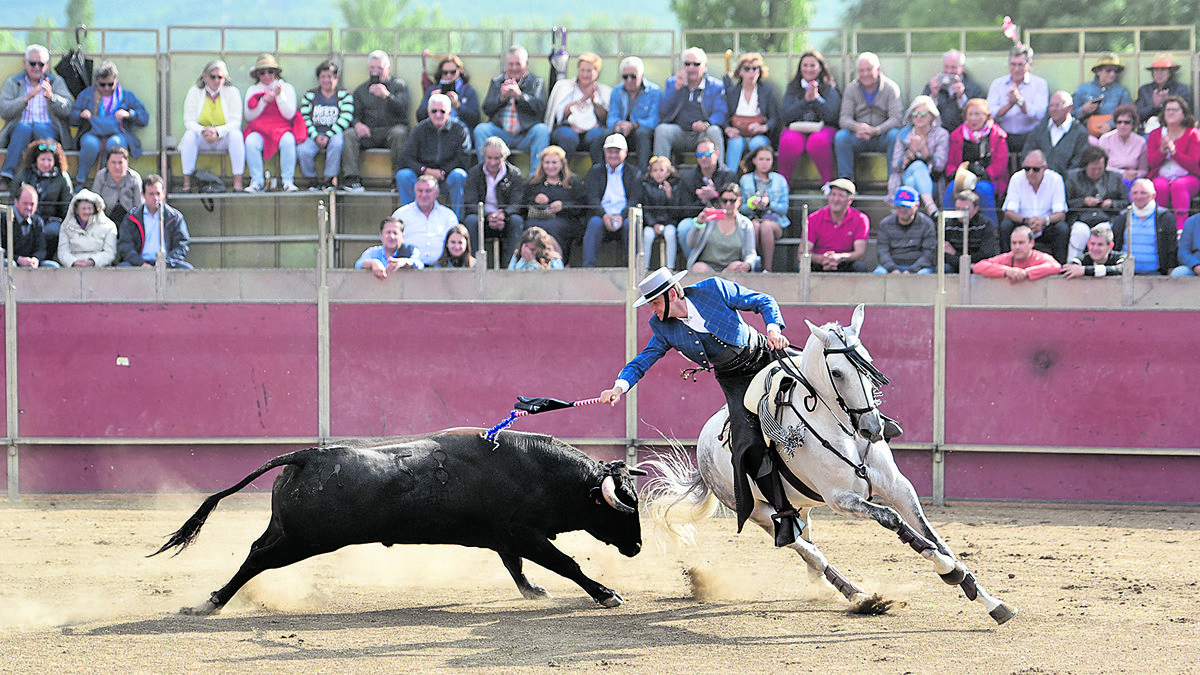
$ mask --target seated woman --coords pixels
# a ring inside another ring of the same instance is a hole
[[[729,183],[721,188],[719,199],[722,209],[707,208],[696,217],[697,226],[688,233],[691,252],[688,262],[688,269],[693,272],[719,273],[724,272],[751,272],[757,256],[754,229],[749,219],[739,213],[742,200],[742,191],[736,183]]]
[[[793,174],[800,157],[807,152],[815,165],[823,184],[827,184],[835,178],[835,171],[833,143],[839,120],[841,97],[820,51],[810,50],[802,55],[794,78],[788,85],[783,97],[780,119],[781,130],[778,163],[780,173],[791,186]]]
[[[930,96],[920,95],[915,98],[905,114],[906,125],[900,131],[892,151],[889,179],[889,197],[893,198],[901,184],[917,189],[923,209],[932,217],[936,216],[938,210],[934,195],[936,177],[940,178],[945,171],[951,135],[941,126],[940,115],[936,102]]]
[[[480,103],[476,92],[469,84],[469,76],[460,58],[453,54],[447,54],[439,60],[437,68],[430,79],[434,83],[427,87],[416,111],[416,118],[419,123],[428,117],[427,109],[430,96],[435,93],[444,93],[451,101],[451,118],[460,120],[471,131],[480,121]]]
[[[1127,89],[1118,82],[1124,68],[1116,54],[1109,54],[1100,58],[1095,66],[1091,69],[1095,76],[1094,81],[1082,83],[1073,94],[1073,114],[1085,127],[1090,135],[1097,138],[1114,129],[1113,118],[1117,106],[1134,103]]]
[[[945,171],[950,181],[942,202],[945,209],[953,208],[955,196],[962,189],[973,189],[980,198],[982,212],[998,225],[995,195],[1005,193],[1009,176],[1007,134],[991,117],[988,101],[976,98],[968,100],[963,109],[964,123],[950,134],[949,148]],[[962,180],[975,181],[974,187],[958,184],[956,177]]]
[[[744,195],[750,195],[742,205],[741,212],[750,218],[756,234],[757,250],[761,256],[764,271],[771,271],[775,243],[790,224],[787,214],[789,206],[789,189],[786,181],[781,174],[774,172],[776,156],[771,146],[767,145],[753,150],[744,157],[741,166],[743,174],[739,182]]]
[[[676,223],[679,218],[678,208],[679,202],[679,177],[669,158],[664,156],[656,156],[651,158],[645,174],[642,179],[643,229],[644,266],[649,264],[651,249],[655,240],[660,236],[664,238],[665,250],[662,265],[674,271],[677,254]]]
[[[589,151],[592,163],[597,165],[603,162],[603,142],[608,134],[607,119],[611,95],[611,87],[597,83],[602,64],[601,57],[591,52],[585,52],[578,57],[576,78],[559,80],[554,86],[548,98],[545,122],[552,130],[551,143],[558,145],[569,155],[579,150]]]
[[[1174,209],[1177,230],[1181,230],[1187,218],[1191,200],[1200,192],[1200,134],[1197,130],[1197,121],[1192,115],[1186,102],[1181,97],[1168,97],[1163,105],[1163,110],[1159,117],[1160,126],[1152,131],[1147,138],[1149,173],[1155,187],[1157,203],[1161,206]]]
[[[139,173],[129,167],[129,152],[123,146],[113,146],[108,149],[105,165],[97,174],[91,189],[102,197],[107,207],[105,213],[115,223],[120,224],[126,215],[142,204],[143,181]]]
[[[332,188],[339,173],[344,137],[343,133],[353,122],[354,109],[352,93],[338,86],[340,69],[336,62],[326,59],[317,66],[316,73],[319,86],[306,92],[300,101],[298,112],[305,126],[305,136],[296,149],[302,174],[313,181],[312,190],[327,190]],[[316,182],[315,158],[321,151],[325,152],[324,177],[320,184]]]
[[[264,161],[272,157],[278,151],[283,192],[296,192],[298,188],[293,181],[296,164],[296,137],[307,137],[303,119],[297,115],[297,100],[294,88],[282,79],[282,71],[272,54],[261,54],[249,75],[255,82],[246,91],[244,114],[247,124],[244,130],[246,157],[252,180],[245,192],[260,192],[266,189],[264,174]]]
[[[1149,171],[1146,139],[1134,132],[1138,124],[1136,106],[1127,103],[1117,107],[1112,115],[1115,129],[1102,135],[1098,142],[1098,146],[1106,151],[1109,157],[1108,169],[1120,172],[1127,188],[1131,187],[1135,179],[1145,177]]]
[[[142,150],[141,142],[133,132],[136,128],[145,127],[149,122],[149,116],[144,106],[134,94],[121,86],[116,66],[110,61],[103,61],[97,66],[93,76],[93,86],[84,89],[76,99],[70,117],[70,124],[79,128],[79,161],[75,183],[80,186],[86,185],[90,170],[106,148],[127,147],[130,156],[135,159],[141,156]]]
[[[183,191],[190,191],[192,187],[191,180],[200,151],[223,151],[228,153],[234,181],[233,189],[239,191],[243,189],[243,175],[245,167],[245,150],[242,129],[243,104],[240,92],[229,82],[228,70],[224,61],[217,59],[206,64],[195,87],[189,89],[183,109],[185,131],[178,144],[183,176]]]
[[[448,230],[444,242],[442,255],[433,266],[437,268],[475,268],[476,260],[472,254],[468,229],[463,224],[456,224]]]
[[[568,259],[575,239],[581,235],[578,219],[577,209],[582,193],[581,181],[570,171],[565,150],[557,145],[549,145],[539,154],[538,165],[525,187],[524,202],[527,206],[525,229],[536,226],[548,233],[555,241],[564,258]]]
[[[521,236],[517,249],[513,254],[508,266],[509,270],[529,270],[548,269],[559,270],[564,268],[562,256],[558,250],[555,242],[545,230],[535,226],[525,230]]]
[[[18,171],[11,184],[12,202],[16,201],[22,184],[28,184],[34,187],[39,194],[37,212],[44,222],[43,235],[48,256],[57,249],[60,224],[68,213],[68,206],[72,198],[72,184],[68,174],[67,160],[61,144],[51,139],[39,139],[30,142],[23,151]]]
[[[57,258],[62,267],[103,267],[112,265],[117,258],[117,227],[104,213],[104,200],[91,190],[83,189],[73,198],[69,207],[69,215],[63,220],[58,241]]]
[[[779,97],[774,86],[764,80],[769,74],[760,53],[750,52],[741,56],[732,80],[726,83],[725,97],[729,116],[728,124],[724,131],[727,138],[725,161],[730,171],[736,172],[745,152],[771,143],[771,136],[776,135],[780,116]]]

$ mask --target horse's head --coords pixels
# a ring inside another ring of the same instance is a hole
[[[883,440],[883,418],[878,409],[878,387],[890,382],[873,364],[871,356],[858,337],[865,314],[864,305],[860,304],[855,308],[850,327],[843,327],[835,322],[817,326],[805,320],[812,333],[804,349],[805,361],[819,357],[824,366],[825,377],[812,377],[813,384],[820,382],[831,388],[841,408],[848,414],[855,429],[862,437],[872,442]]]

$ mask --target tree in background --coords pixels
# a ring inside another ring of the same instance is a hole
[[[725,0],[671,0],[671,7],[684,29],[751,29],[755,28],[780,29],[781,32],[766,32],[758,34],[743,34],[738,46],[742,52],[754,51],[771,52],[787,51],[790,38],[789,31],[802,31],[808,26],[811,12],[809,0],[762,0],[758,2],[740,2]],[[709,52],[719,52],[734,46],[733,41],[729,36],[717,33],[712,35],[695,35],[688,38],[688,47],[700,47]]]
[[[95,18],[94,6],[92,0],[69,0],[66,7],[67,21],[66,28],[73,29],[79,26],[92,26]],[[66,42],[65,49],[69,49],[75,47],[75,39],[73,33],[65,38]],[[85,51],[89,51],[91,47],[91,38],[84,38],[81,43]]]

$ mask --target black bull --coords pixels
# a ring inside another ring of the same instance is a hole
[[[645,475],[619,462],[596,462],[577,449],[547,436],[509,431],[498,434],[496,448],[475,429],[443,431],[431,436],[398,438],[305,449],[273,459],[230,488],[208,497],[193,516],[153,555],[192,543],[217,503],[275,467],[285,467],[273,484],[271,521],[234,577],[201,606],[183,611],[207,615],[219,611],[244,584],[264,570],[278,568],[353,544],[455,544],[496,550],[525,598],[548,597],[546,590],[530,582],[521,570],[524,558],[577,583],[599,604],[612,608],[624,602],[621,594],[585,576],[577,563],[550,542],[558,533],[583,530],[627,556],[635,556],[642,546],[634,475]]]

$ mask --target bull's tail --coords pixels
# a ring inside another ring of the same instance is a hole
[[[207,518],[216,507],[220,500],[241,490],[263,474],[277,467],[302,463],[299,456],[306,451],[298,451],[274,458],[244,478],[232,487],[212,495],[205,499],[199,508],[184,524],[180,529],[170,535],[166,543],[158,550],[146,557],[152,557],[172,548],[179,547],[173,555],[177,555],[193,542],[197,537]]]
[[[648,481],[644,489],[645,499],[654,521],[663,528],[680,544],[691,545],[695,544],[695,522],[713,516],[720,504],[716,496],[705,482],[699,470],[682,449],[677,447],[673,453],[659,454],[639,465],[645,467],[652,467],[658,475]]]

